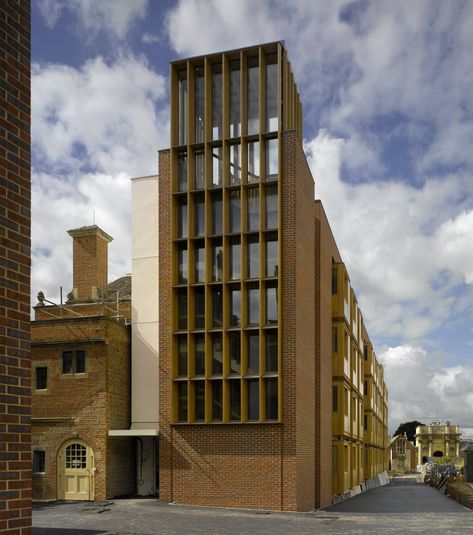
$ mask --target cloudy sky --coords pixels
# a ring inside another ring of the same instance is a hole
[[[416,0],[353,1],[297,0],[179,0],[33,0],[33,123],[33,294],[42,289],[51,299],[71,289],[71,242],[65,230],[95,222],[115,238],[110,248],[110,280],[130,272],[130,177],[155,174],[158,149],[168,146],[168,63],[172,59],[284,39],[303,100],[305,149],[316,183],[316,196],[323,201],[380,360],[384,363],[390,398],[390,428],[393,432],[401,420],[444,418],[462,425],[464,434],[473,437],[473,81],[473,3],[468,1]]]

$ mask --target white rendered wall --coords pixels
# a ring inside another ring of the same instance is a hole
[[[159,401],[158,329],[158,177],[152,176],[132,179],[132,368],[132,429],[158,429]]]

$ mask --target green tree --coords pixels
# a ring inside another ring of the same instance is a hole
[[[401,423],[393,436],[402,435],[406,433],[408,440],[415,443],[415,436],[417,426],[422,426],[426,424],[424,424],[416,420],[407,422]]]

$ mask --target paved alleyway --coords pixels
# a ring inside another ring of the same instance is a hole
[[[90,503],[60,503],[49,505],[35,505],[33,517],[33,535],[244,535],[248,534],[279,535],[374,535],[382,534],[397,535],[413,534],[420,535],[473,535],[473,514],[432,488],[417,483],[412,479],[397,479],[388,487],[372,490],[322,511],[311,513],[276,513],[196,507],[165,504],[158,500],[132,499]]]

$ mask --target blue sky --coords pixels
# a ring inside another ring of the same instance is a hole
[[[130,177],[156,173],[157,149],[168,146],[168,64],[172,59],[277,40],[285,40],[303,102],[305,150],[315,179],[317,197],[323,201],[380,360],[384,363],[390,394],[391,430],[401,421],[437,417],[454,420],[473,436],[473,145],[473,3],[465,1],[447,2],[431,0],[342,1],[222,0],[32,0],[33,44],[33,293],[42,290],[52,299],[59,295],[59,285],[71,290],[71,244],[66,229],[96,222],[115,238],[110,248],[110,279],[130,272]]]

